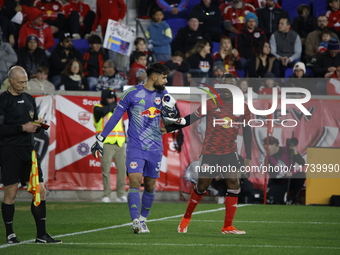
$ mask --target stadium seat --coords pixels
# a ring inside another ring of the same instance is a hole
[[[179,29],[186,26],[188,24],[188,20],[187,19],[179,18],[170,18],[172,19],[167,19],[166,21],[169,25],[172,31],[172,38],[174,39],[176,36]]]
[[[310,0],[302,0],[298,1],[294,0],[285,0],[283,1],[282,2],[282,9],[286,10],[288,14],[291,21],[292,23],[294,19],[294,18],[298,16],[297,9],[301,4],[305,4],[309,6],[310,6]]]
[[[288,68],[285,70],[285,74],[284,77],[287,78],[288,78],[293,75],[293,68]],[[313,74],[313,73],[312,69],[307,67],[306,70],[306,74],[310,76],[311,77],[315,76]]]
[[[201,3],[201,0],[190,0],[187,6],[187,7],[189,14],[189,16],[192,10],[193,6]]]
[[[74,47],[82,53],[84,54],[90,47],[90,45],[86,39],[76,39],[78,40],[73,40],[72,43]]]
[[[53,47],[49,49],[49,52],[52,52],[55,47],[56,47],[59,42],[59,39],[55,38],[54,39],[54,43]]]
[[[220,43],[218,42],[212,42],[213,47],[212,45],[211,55],[212,55],[216,52],[218,52],[220,47]]]
[[[327,0],[320,0],[316,1],[313,1],[313,16],[317,18],[319,15],[323,15],[326,14],[327,10],[328,3],[327,5]]]
[[[245,78],[246,76],[245,71],[244,70],[240,70],[238,69],[236,70],[239,77],[240,78]]]

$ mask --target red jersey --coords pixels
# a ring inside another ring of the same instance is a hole
[[[338,11],[333,11],[329,13],[328,22],[329,20],[328,27],[334,27],[334,28],[338,33],[340,30],[340,10]]]
[[[41,11],[42,11],[43,15],[42,16],[43,20],[47,20],[48,19],[53,20],[57,20],[58,14],[64,14],[64,8],[63,4],[59,1],[58,0],[54,0],[51,2],[45,2],[40,0],[36,0],[34,3],[34,6]]]
[[[244,104],[244,115],[237,116],[233,115],[233,103],[227,103],[223,101],[222,105],[218,104],[218,102],[216,106],[210,98],[207,102],[207,114],[202,116],[201,111],[201,106],[194,112],[197,117],[201,118],[206,117],[206,125],[205,138],[203,142],[202,154],[214,154],[219,155],[228,154],[233,152],[237,152],[237,147],[236,140],[240,126],[243,126],[243,124],[235,124],[238,123],[245,123],[246,126],[249,120],[250,120],[251,114],[247,104]]]
[[[70,1],[70,2],[64,5],[64,11],[66,18],[68,18],[71,12],[75,10],[75,11],[79,11],[78,12],[82,18],[86,18],[85,17],[87,13],[90,9],[90,6],[87,4],[80,1],[77,3],[75,3],[71,0]]]
[[[265,86],[261,86],[259,89],[258,94],[262,94],[271,95],[273,94],[273,88],[270,88]],[[276,87],[278,90],[278,94],[281,94],[281,91],[279,86],[276,86]]]
[[[245,16],[250,12],[256,13],[255,9],[252,5],[244,3],[243,7],[239,9],[235,9],[232,5],[227,5],[223,11],[223,20],[230,20],[233,27],[237,29],[237,30],[241,30],[244,27],[245,23]]]
[[[213,58],[215,62],[221,60],[222,62],[223,60],[225,71],[226,73],[230,73],[236,76],[236,77],[240,77],[239,76],[237,72],[235,66],[235,62],[232,66],[229,62],[231,61],[229,61],[229,57],[227,56],[222,60],[222,58],[219,52],[215,52],[213,55]]]

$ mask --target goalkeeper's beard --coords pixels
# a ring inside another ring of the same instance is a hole
[[[154,83],[153,86],[156,90],[164,90],[165,89],[165,85],[162,85]]]

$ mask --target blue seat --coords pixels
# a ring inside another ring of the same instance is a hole
[[[292,23],[294,19],[294,18],[298,16],[297,9],[301,4],[305,4],[309,6],[310,6],[310,0],[298,0],[300,1],[292,0],[285,0],[283,1],[282,2],[282,9],[284,9],[288,14],[291,21]]]
[[[323,15],[326,14],[327,10],[327,6],[328,6],[327,0],[316,0],[318,1],[313,1],[313,16],[317,18],[319,15]]]
[[[220,43],[218,42],[212,42],[212,46],[213,44],[211,51],[211,55],[215,54],[214,53],[219,51],[220,47]]]
[[[187,6],[187,7],[189,14],[191,13],[193,6],[201,3],[201,0],[190,0]]]
[[[293,75],[293,68],[288,68],[285,70],[285,74],[284,77],[287,78],[288,78]],[[310,76],[311,77],[315,76],[314,75],[312,69],[307,67],[306,70],[306,74]]]
[[[90,47],[90,46],[87,40],[85,39],[77,39],[72,41],[73,46],[82,53],[84,54]]]
[[[170,18],[172,19],[167,19],[166,21],[169,25],[172,31],[172,38],[174,39],[176,36],[179,29],[186,26],[188,24],[188,20],[187,19],[179,18]]]
[[[53,50],[57,45],[59,43],[59,39],[55,38],[54,39],[54,44],[49,50],[49,52],[52,52]]]
[[[241,78],[245,78],[246,76],[245,71],[244,70],[236,69],[237,73],[240,79]]]

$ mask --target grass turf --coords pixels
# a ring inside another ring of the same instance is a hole
[[[212,204],[201,204],[196,208],[196,212],[202,212],[194,215],[188,229],[188,233],[184,234],[177,233],[177,227],[186,207],[186,203],[155,203],[149,216],[148,226],[151,232],[150,234],[133,234],[130,230],[130,218],[126,204],[115,203],[105,204],[101,203],[65,202],[49,202],[47,206],[47,230],[54,237],[62,239],[63,244],[38,244],[32,243],[36,232],[33,218],[30,212],[30,202],[17,202],[14,223],[14,229],[19,239],[22,243],[18,245],[6,245],[4,227],[2,222],[0,228],[0,237],[3,241],[0,245],[0,254],[59,254],[83,254],[99,255],[104,254],[159,254],[163,255],[172,254],[278,254],[340,254],[340,208],[321,206],[295,206],[249,205],[238,208],[234,222],[234,226],[241,230],[247,231],[247,235],[222,235],[220,231],[223,224],[224,210],[222,205]]]

